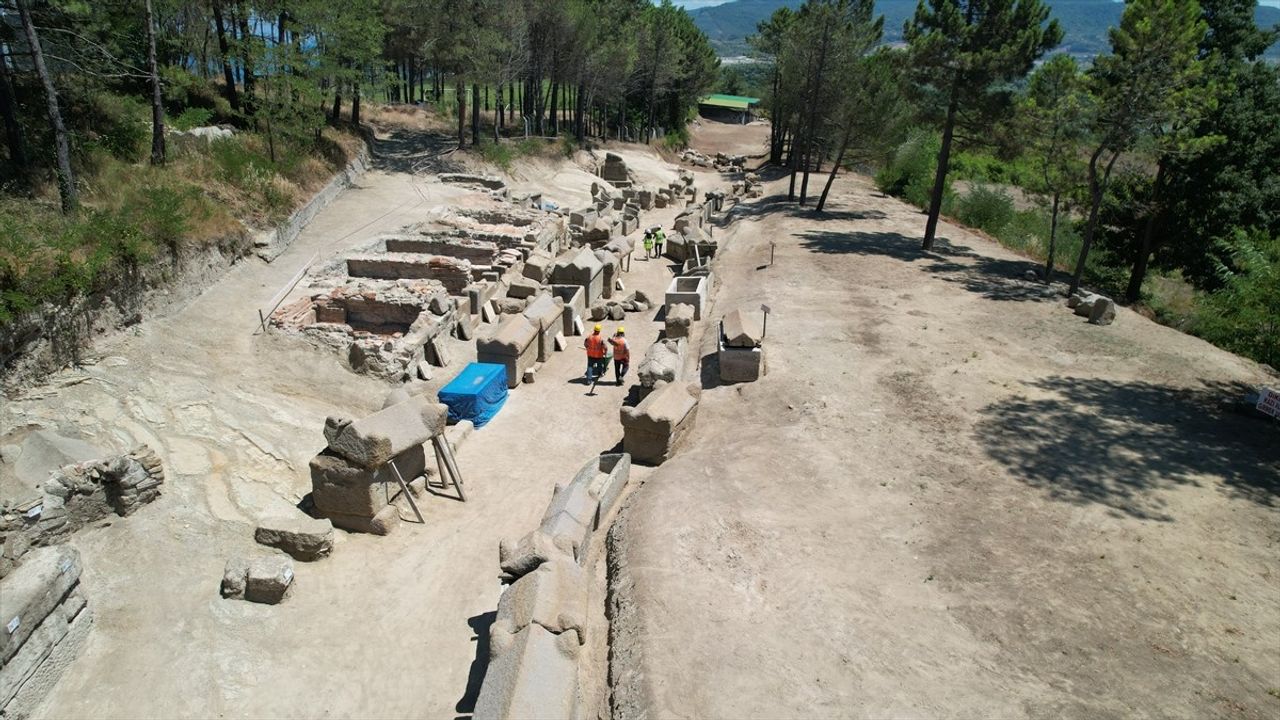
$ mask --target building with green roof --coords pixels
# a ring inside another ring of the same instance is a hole
[[[720,94],[712,94],[702,98],[699,102],[700,113],[705,117],[718,120],[735,122],[745,124],[753,120],[755,115],[755,110],[761,102],[759,98],[743,96]]]

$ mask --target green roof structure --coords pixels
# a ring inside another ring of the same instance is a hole
[[[756,105],[760,102],[760,98],[721,94],[713,94],[702,98],[698,103],[701,105],[726,108],[736,110],[749,110],[752,106]]]

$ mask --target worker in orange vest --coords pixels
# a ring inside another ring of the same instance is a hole
[[[612,347],[615,373],[617,385],[621,386],[629,368],[629,361],[630,357],[629,346],[625,337],[625,328],[620,326],[613,337],[607,340]]]
[[[589,383],[592,379],[597,379],[603,376],[607,369],[608,344],[601,334],[602,327],[598,324],[594,326],[593,332],[584,342],[588,361],[586,377]]]

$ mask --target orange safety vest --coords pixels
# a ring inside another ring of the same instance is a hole
[[[609,343],[613,345],[614,351],[614,357],[615,361],[629,361],[629,348],[626,342],[626,339],[614,336],[609,339]]]
[[[587,356],[592,359],[603,359],[607,355],[607,350],[604,338],[597,333],[595,333],[587,337],[585,344]]]

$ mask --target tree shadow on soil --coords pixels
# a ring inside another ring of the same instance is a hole
[[[388,172],[415,174],[436,174],[444,172],[458,172],[464,170],[464,166],[445,153],[456,147],[456,140],[438,133],[398,130],[388,137],[375,139],[372,151],[372,165],[376,169]]]
[[[1041,302],[1061,299],[1056,290],[1040,281],[1026,280],[1027,271],[1039,272],[1042,266],[1030,260],[994,258],[978,254],[965,246],[951,244],[944,238],[938,238],[932,251],[925,251],[920,248],[920,239],[892,232],[853,232],[843,233],[814,230],[800,233],[801,246],[814,252],[828,254],[849,254],[886,257],[909,263],[923,262],[921,269],[988,299],[1000,301],[1026,301]]]
[[[1215,487],[1231,496],[1269,507],[1280,507],[1280,425],[1231,411],[1230,406],[1250,389],[1242,383],[1207,383],[1192,389],[1146,383],[1057,376],[1029,383],[1036,391],[1053,395],[1037,399],[1016,398],[986,407],[974,433],[988,455],[1010,469],[1021,481],[1045,491],[1050,498],[1078,504],[1098,503],[1126,516],[1161,521],[1175,520],[1167,511],[1161,492],[1186,485]]]
[[[466,686],[462,698],[455,704],[455,711],[462,717],[469,717],[473,712],[489,662],[490,629],[496,618],[496,612],[492,611],[469,618],[467,622],[475,634],[476,655],[470,667]]]

